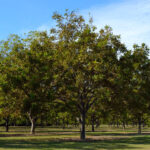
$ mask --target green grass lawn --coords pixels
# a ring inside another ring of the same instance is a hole
[[[125,131],[121,128],[111,128],[107,126],[102,126],[102,127],[98,129],[97,128],[95,132],[90,132],[90,128],[87,128],[87,140],[85,141],[80,141],[79,138],[79,129],[77,128],[67,128],[65,129],[48,127],[42,128],[37,128],[36,130],[36,134],[33,136],[28,133],[30,128],[26,127],[11,127],[9,133],[4,132],[4,128],[0,126],[0,150],[6,149],[7,150],[13,149],[24,150],[81,150],[79,149],[88,150],[150,150],[150,128],[144,128],[143,133],[142,135],[138,135],[136,134],[137,130],[136,128],[128,127]]]

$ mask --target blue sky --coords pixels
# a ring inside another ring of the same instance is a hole
[[[121,34],[122,40],[128,47],[131,47],[133,43],[139,43],[146,42],[149,46],[150,42],[150,0],[0,0],[0,39],[6,39],[10,33],[22,34],[31,30],[46,30],[50,28],[53,24],[51,17],[54,11],[59,11],[57,12],[63,13],[65,9],[74,10],[79,9],[79,12],[86,18],[88,13],[90,12],[94,19],[94,24],[100,28],[101,28],[105,25],[109,25],[112,27],[115,34]]]

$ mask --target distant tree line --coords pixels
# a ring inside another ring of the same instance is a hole
[[[3,123],[6,127],[7,132],[9,129],[9,125],[31,125],[31,133],[34,134],[36,125],[60,125],[64,128],[69,125],[77,126],[81,124],[81,139],[85,139],[85,124],[92,125],[92,131],[103,123],[111,125],[121,125],[125,128],[129,124],[138,125],[138,132],[140,135],[142,126],[146,125],[150,119],[150,65],[149,48],[145,44],[137,45],[133,45],[133,49],[129,50],[120,40],[120,36],[113,34],[111,27],[107,26],[98,31],[93,24],[92,18],[89,18],[89,22],[86,22],[83,16],[78,15],[73,11],[66,11],[64,15],[58,13],[54,13],[53,18],[56,22],[56,27],[51,29],[50,32],[43,31],[43,32],[36,31],[30,32],[23,37],[16,35],[12,35],[6,40],[0,42],[0,117]]]

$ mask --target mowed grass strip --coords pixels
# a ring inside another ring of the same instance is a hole
[[[144,134],[142,135],[137,135],[136,132],[136,128],[128,127],[125,132],[123,129],[119,128],[111,128],[107,126],[102,126],[101,128],[97,129],[96,128],[96,132],[90,132],[90,128],[87,128],[87,140],[85,141],[80,141],[80,136],[79,129],[75,128],[67,128],[65,129],[48,127],[42,128],[38,128],[36,129],[36,133],[35,135],[31,135],[28,133],[29,129],[28,127],[11,127],[9,132],[7,133],[3,131],[3,128],[0,128],[1,129],[0,136],[0,150],[6,149],[7,150],[17,149],[20,150],[81,150],[79,149],[88,150],[130,150],[128,149],[135,150],[149,150],[150,148],[150,136],[149,131],[150,131],[149,127],[144,129]],[[25,132],[24,130],[26,128]]]

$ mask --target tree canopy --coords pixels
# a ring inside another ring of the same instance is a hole
[[[86,123],[92,124],[92,129],[94,132],[94,124],[100,125],[100,122],[109,123],[116,121],[124,124],[134,118],[135,122],[137,121],[139,125],[139,133],[141,133],[141,124],[148,118],[150,105],[149,100],[150,96],[149,92],[150,86],[150,69],[149,48],[144,43],[140,46],[134,45],[132,50],[129,50],[121,41],[119,36],[113,34],[111,27],[107,26],[99,30],[93,24],[92,18],[89,18],[89,22],[85,21],[84,17],[79,15],[75,12],[66,10],[64,15],[55,12],[52,18],[56,21],[56,27],[51,29],[49,33],[45,31],[41,32],[36,31],[30,32],[24,37],[20,37],[17,35],[11,35],[6,41],[2,41],[0,45],[0,116],[5,120],[12,117],[24,116],[28,116],[29,120],[31,123],[31,133],[35,133],[35,128],[37,121],[43,118],[45,121],[49,120],[50,124],[54,124],[61,123],[65,128],[65,124],[81,124],[81,139],[85,139],[85,127]]]

